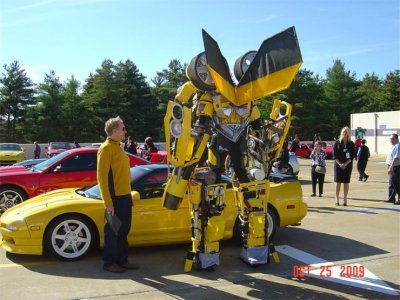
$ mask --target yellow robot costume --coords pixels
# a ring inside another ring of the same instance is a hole
[[[272,160],[278,156],[290,125],[291,105],[275,99],[270,117],[266,120],[262,120],[260,112],[255,104],[255,100],[287,88],[291,83],[302,62],[295,29],[291,27],[263,42],[258,51],[251,51],[238,58],[235,64],[234,73],[238,83],[234,84],[228,65],[215,40],[203,30],[204,51],[193,58],[186,69],[189,81],[179,88],[175,100],[169,102],[164,120],[168,160],[174,167],[164,192],[164,207],[177,210],[185,194],[188,192],[192,207],[192,249],[188,254],[184,271],[190,271],[193,259],[200,268],[207,269],[219,264],[219,241],[223,238],[224,225],[223,214],[225,185],[220,183],[226,156],[229,154],[236,175],[241,185],[235,187],[235,195],[244,245],[240,257],[251,265],[268,263],[270,252],[274,253],[273,248],[268,241],[268,225],[266,220],[269,186],[268,179]],[[204,165],[207,158],[208,171],[197,167],[200,164]],[[203,156],[208,145],[208,157]],[[192,114],[196,119],[192,123]],[[193,113],[189,107],[192,103]]]

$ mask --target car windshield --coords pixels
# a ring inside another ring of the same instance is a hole
[[[70,144],[65,142],[66,143],[51,143],[50,145],[51,149],[70,149],[72,148]]]
[[[50,166],[54,164],[58,161],[62,160],[64,158],[69,155],[69,151],[65,151],[46,160],[32,167],[32,171],[39,172],[41,172],[46,169]]]
[[[22,151],[21,147],[19,146],[21,145],[13,144],[1,144],[0,147],[0,151]]]
[[[77,191],[77,193],[89,198],[101,200],[102,199],[100,193],[99,187],[97,183],[96,185],[82,189]],[[134,183],[138,181],[143,176],[148,174],[148,172],[145,168],[144,166],[139,166],[131,168],[131,189],[134,190]]]

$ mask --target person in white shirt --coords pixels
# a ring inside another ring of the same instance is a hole
[[[383,202],[393,203],[396,205],[400,205],[400,196],[399,192],[400,180],[400,146],[398,136],[397,134],[392,134],[390,140],[392,147],[390,153],[389,151],[386,161],[387,166],[388,164],[389,184],[389,189],[388,200]],[[396,198],[396,193],[397,195],[397,201]]]

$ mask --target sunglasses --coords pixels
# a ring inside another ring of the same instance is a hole
[[[113,129],[118,130],[125,131],[126,133],[126,128],[124,127],[123,126],[121,130],[119,127]]]

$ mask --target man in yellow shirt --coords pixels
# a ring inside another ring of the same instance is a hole
[[[139,266],[128,261],[129,250],[127,237],[130,231],[132,215],[132,204],[130,181],[130,168],[129,159],[125,152],[120,148],[120,143],[125,137],[126,132],[123,121],[119,116],[106,121],[105,126],[105,131],[107,135],[107,139],[100,147],[97,154],[97,178],[101,194],[105,207],[105,213],[118,217],[121,222],[121,225],[116,234],[108,221],[104,227],[104,254],[103,252],[104,269],[110,272],[117,273],[125,272],[126,269],[138,269]]]

